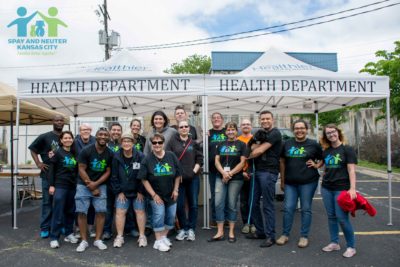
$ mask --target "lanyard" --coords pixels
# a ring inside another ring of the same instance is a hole
[[[190,144],[191,144],[192,140],[191,138],[188,143],[184,149],[178,160],[181,161],[181,160],[187,149]]]

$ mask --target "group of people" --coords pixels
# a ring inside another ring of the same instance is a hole
[[[177,227],[176,240],[195,240],[200,184],[200,173],[203,162],[200,133],[187,120],[187,114],[183,106],[177,106],[175,110],[176,125],[170,126],[168,116],[162,111],[155,111],[151,118],[151,130],[146,138],[141,135],[142,126],[140,120],[132,119],[129,130],[124,132],[120,123],[112,123],[109,128],[100,127],[92,137],[90,124],[81,124],[76,138],[70,131],[63,131],[64,122],[62,116],[56,116],[53,121],[53,131],[41,135],[29,146],[33,159],[41,172],[43,194],[41,220],[41,238],[50,237],[50,246],[58,249],[60,236],[65,235],[64,242],[79,243],[77,236],[73,231],[76,223],[81,240],[76,250],[81,253],[89,247],[88,234],[95,238],[93,245],[101,250],[108,249],[103,240],[112,238],[113,223],[117,231],[113,247],[121,247],[124,243],[124,233],[129,232],[138,237],[138,247],[147,247],[146,227],[150,226],[155,234],[154,250],[169,251],[172,245],[167,232]],[[261,128],[253,135],[251,121],[247,119],[241,120],[240,127],[234,122],[224,123],[223,115],[217,111],[211,115],[212,128],[208,132],[209,170],[208,174],[211,197],[211,226],[217,227],[217,232],[207,242],[227,241],[234,244],[237,240],[234,231],[238,213],[237,205],[240,195],[240,212],[243,223],[242,232],[250,239],[264,239],[259,247],[269,247],[275,244],[283,245],[288,242],[298,199],[301,206],[301,230],[298,246],[302,248],[308,247],[312,213],[312,200],[319,181],[318,169],[325,166],[322,184],[322,195],[328,218],[331,241],[322,250],[326,252],[340,250],[338,234],[341,225],[348,247],[342,256],[349,257],[355,256],[354,233],[347,213],[338,206],[336,199],[341,191],[346,190],[351,198],[355,198],[355,172],[356,156],[351,147],[344,145],[344,136],[340,129],[333,124],[325,125],[320,143],[307,137],[308,124],[302,119],[293,122],[294,138],[283,143],[279,129],[275,128],[273,114],[268,111],[262,111],[259,116]],[[279,174],[285,195],[282,236],[275,238],[275,187]],[[95,225],[95,234],[90,231],[88,225]],[[230,228],[226,239],[224,225]]]

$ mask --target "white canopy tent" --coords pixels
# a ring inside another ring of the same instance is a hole
[[[265,109],[278,113],[316,113],[385,98],[389,100],[389,77],[382,77],[358,75],[347,75],[320,69],[297,60],[275,49],[270,49],[244,71],[235,75],[173,75],[163,74],[150,65],[137,62],[128,51],[123,51],[104,63],[81,71],[53,77],[23,77],[18,79],[18,101],[22,99],[42,106],[51,108],[70,116],[138,116],[151,113],[158,109],[173,110],[176,105],[180,104],[201,106],[204,149],[207,145],[208,112],[218,111],[224,114],[255,114]],[[391,175],[389,170],[388,175],[389,180],[390,220],[391,224]],[[207,150],[204,150],[205,160],[204,170],[207,178],[208,170]],[[208,228],[208,206],[206,203],[204,225]],[[388,139],[388,161],[390,158],[390,138]],[[390,136],[390,124],[388,124],[388,136]],[[206,200],[208,190],[204,190]],[[389,160],[387,169],[391,169]],[[208,184],[205,178],[204,185]]]

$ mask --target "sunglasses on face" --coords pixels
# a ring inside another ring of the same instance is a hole
[[[159,144],[157,145],[161,145],[165,142],[161,141],[152,141],[151,143],[154,145]]]
[[[185,128],[189,128],[189,126],[187,125],[183,125],[178,127],[181,129]]]

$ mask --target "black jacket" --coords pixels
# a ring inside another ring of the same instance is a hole
[[[143,153],[134,149],[132,157],[128,164],[124,161],[123,150],[121,149],[120,151],[114,154],[112,165],[112,172],[110,181],[111,183],[111,187],[115,195],[117,195],[122,192],[124,193],[126,197],[136,197],[138,192],[143,194],[144,190],[143,186],[140,180],[136,179],[140,168],[140,164],[144,157]]]

